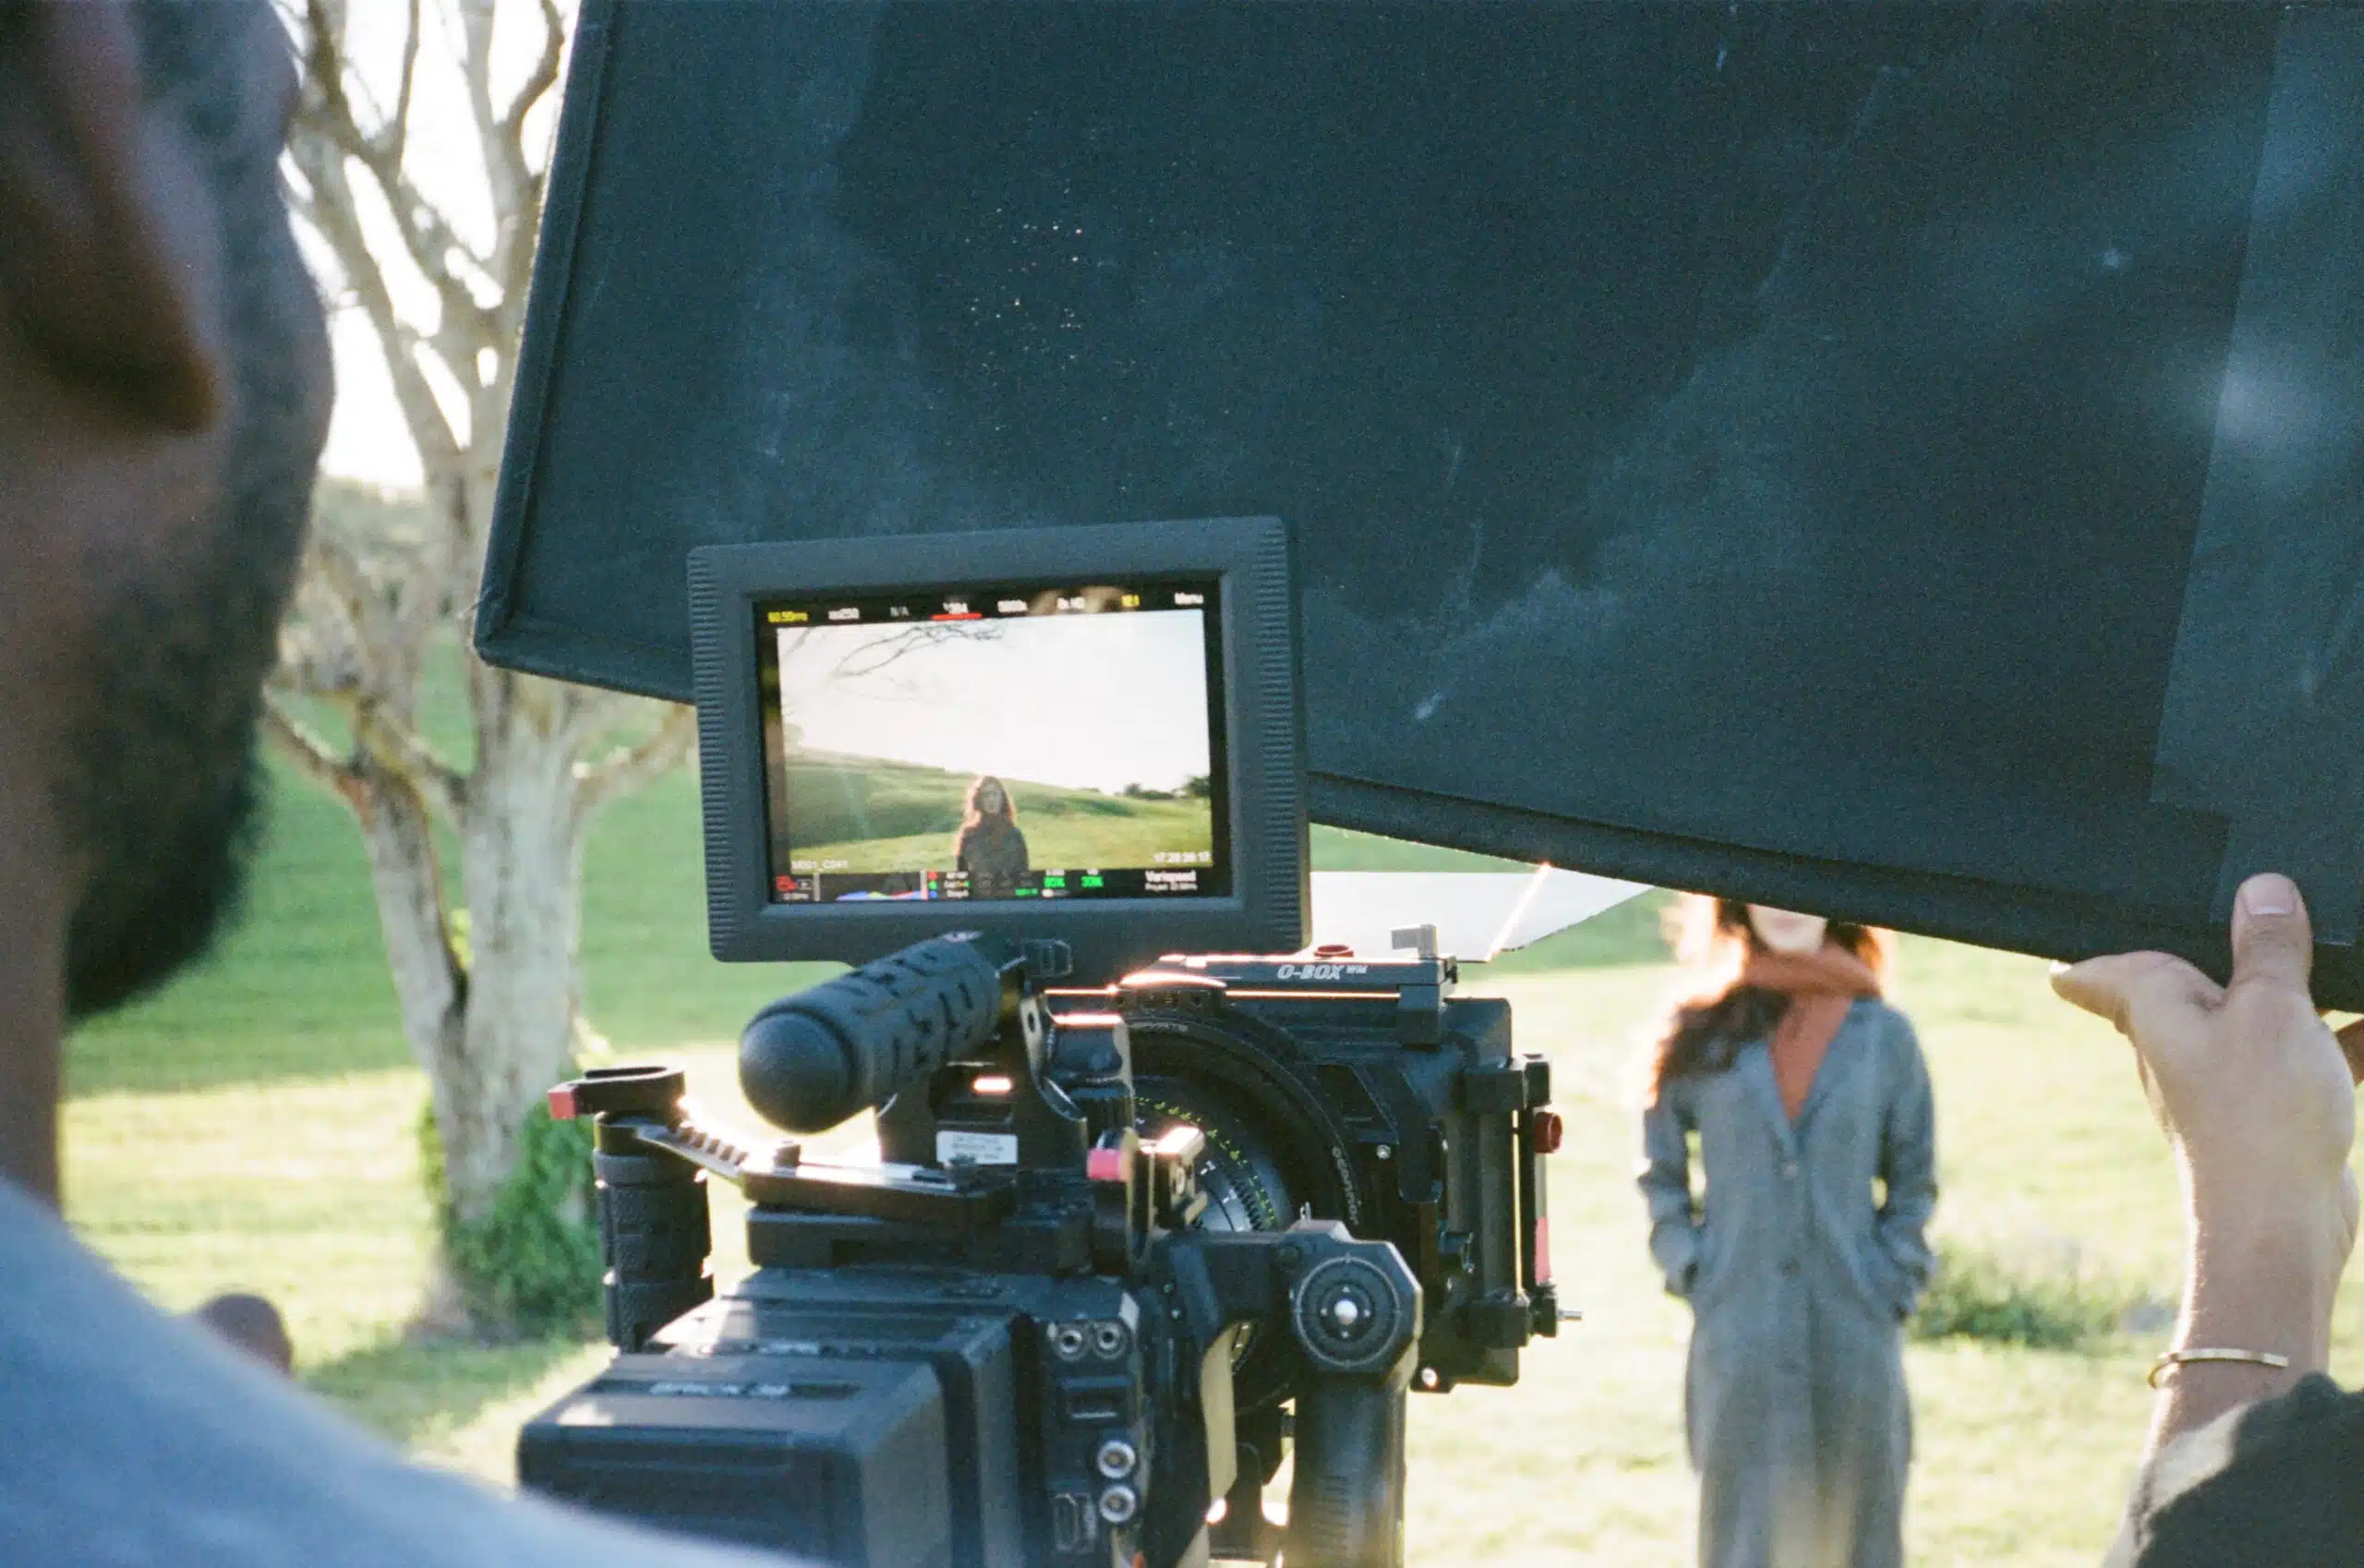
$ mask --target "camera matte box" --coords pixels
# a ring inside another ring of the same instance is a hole
[[[2336,6],[1575,5],[585,3],[565,95],[477,633],[498,662],[681,700],[692,694],[684,561],[699,544],[874,537],[1162,517],[1279,514],[1297,539],[1312,814],[1321,820],[2057,956],[2158,946],[2224,971],[2223,921],[2241,876],[2272,866],[2297,875],[2316,915],[2320,997],[2364,1007],[2364,13]]]

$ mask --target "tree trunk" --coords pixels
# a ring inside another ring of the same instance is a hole
[[[460,1048],[434,1067],[448,1190],[461,1219],[476,1219],[501,1189],[514,1165],[517,1140],[525,1116],[551,1086],[571,1074],[581,1004],[579,945],[584,841],[573,770],[580,742],[530,678],[485,668],[470,658],[478,747],[463,816],[463,874],[471,954],[468,997]]]
[[[360,822],[368,851],[380,922],[405,1036],[416,1059],[431,1072],[434,1063],[456,1052],[463,1036],[467,979],[449,939],[440,871],[428,811],[418,790],[400,776],[383,768],[365,766],[344,790]]]
[[[374,889],[404,1031],[414,1057],[430,1077],[430,1104],[440,1143],[448,1149],[453,1130],[447,1110],[455,1101],[443,1088],[439,1064],[461,1059],[465,1037],[468,976],[452,944],[442,888],[442,876],[428,811],[418,790],[399,775],[365,764],[341,790],[356,812],[369,854]],[[433,1334],[457,1334],[471,1329],[464,1289],[439,1240],[424,1285],[418,1326]]]
[[[475,700],[477,753],[460,807],[460,886],[467,919],[464,942],[454,943],[441,861],[422,791],[384,765],[363,765],[344,790],[361,821],[405,1038],[429,1080],[433,1117],[442,1154],[444,1197],[463,1223],[482,1219],[512,1176],[525,1118],[549,1088],[572,1073],[581,1007],[579,946],[584,821],[574,763],[583,742],[569,721],[569,703],[532,679],[488,669],[465,655]],[[506,1324],[471,1322],[451,1259],[437,1257],[422,1321],[435,1331],[501,1330]]]
[[[582,1272],[580,1194],[552,1192],[548,1161],[519,1162],[529,1114],[547,1088],[572,1071],[580,1026],[579,911],[585,826],[601,803],[670,766],[688,742],[687,722],[670,718],[650,740],[593,763],[584,751],[618,726],[616,700],[465,661],[476,754],[467,773],[440,757],[416,726],[421,668],[440,632],[465,619],[484,553],[544,192],[544,172],[526,152],[526,124],[560,79],[567,17],[549,0],[540,6],[539,52],[506,99],[493,92],[494,0],[464,0],[440,25],[483,156],[492,244],[471,249],[406,162],[423,21],[413,0],[394,77],[350,68],[344,0],[284,3],[305,77],[292,143],[292,195],[377,340],[427,481],[422,525],[317,533],[282,659],[287,691],[328,699],[354,722],[349,753],[308,731],[299,711],[273,710],[274,734],[306,770],[344,795],[362,821],[405,1036],[430,1081],[448,1212],[430,1309],[459,1308],[458,1269],[497,1273],[513,1258],[525,1266],[488,1297],[474,1276],[467,1297],[482,1313],[521,1312],[532,1269]],[[433,291],[432,325],[408,312],[380,259],[418,273]],[[544,1202],[560,1228],[549,1248],[531,1234]],[[440,396],[439,368],[465,401],[464,417]],[[390,235],[399,247],[381,259],[370,244]],[[365,190],[382,223],[362,223]]]

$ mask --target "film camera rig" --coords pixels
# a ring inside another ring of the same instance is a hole
[[[1402,1561],[1405,1391],[1515,1381],[1520,1347],[1561,1319],[1549,1271],[1542,1160],[1559,1142],[1545,1063],[1512,1054],[1507,1004],[1451,996],[1457,972],[1427,934],[1417,957],[1169,958],[1103,988],[1061,990],[1065,948],[976,935],[930,939],[764,1009],[742,1036],[740,1079],[752,1105],[790,1132],[816,1132],[876,1106],[881,1163],[839,1163],[702,1124],[685,1104],[681,1074],[657,1067],[597,1070],[551,1092],[555,1113],[593,1118],[612,1366],[524,1429],[518,1464],[525,1486],[662,1525],[867,1568],[1128,1568],[1286,1554],[1291,1568],[1390,1568]],[[709,1273],[708,1175],[745,1190],[752,1276],[718,1297]],[[1285,1531],[1267,1523],[1260,1500],[1290,1442],[1296,1458]]]

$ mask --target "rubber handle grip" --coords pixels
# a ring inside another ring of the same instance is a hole
[[[1295,1417],[1295,1456],[1285,1558],[1291,1568],[1402,1568],[1404,1554],[1403,1523],[1405,1499],[1405,1387],[1393,1377],[1316,1377],[1299,1391]]]
[[[1002,978],[999,967],[970,942],[938,938],[925,941],[777,1002],[756,1014],[742,1034],[739,1067],[742,1090],[752,1108],[773,1124],[792,1132],[818,1133],[886,1102],[904,1087],[992,1038],[999,1019]]]

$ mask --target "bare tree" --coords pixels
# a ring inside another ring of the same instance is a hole
[[[825,685],[857,682],[877,676],[912,655],[951,644],[972,645],[1003,641],[1003,626],[990,621],[951,622],[918,621],[863,629],[854,639],[820,638],[810,634],[783,638],[779,661],[784,702],[793,706],[795,690],[807,684]],[[879,682],[888,690],[867,693],[874,700],[911,700],[919,694],[908,682],[887,676]],[[814,680],[798,671],[807,651],[838,656],[828,670]]]
[[[376,90],[349,54],[345,0],[288,0],[305,81],[289,158],[292,199],[337,274],[326,280],[340,307],[362,313],[380,350],[425,479],[419,525],[390,528],[381,509],[354,517],[322,510],[271,696],[269,729],[284,752],[351,806],[368,846],[382,928],[407,1040],[429,1077],[451,1211],[464,1222],[488,1213],[510,1179],[531,1108],[573,1063],[580,1025],[580,892],[585,827],[602,805],[680,761],[691,742],[690,716],[596,692],[487,667],[468,651],[464,629],[476,595],[544,193],[544,162],[528,150],[526,122],[559,80],[567,19],[552,0],[502,0],[506,26],[538,26],[538,49],[513,91],[494,91],[495,0],[444,0],[423,30],[420,0],[411,0],[392,84],[375,57]],[[462,83],[491,211],[490,243],[471,245],[407,159],[423,40],[432,30]],[[474,745],[464,759],[439,753],[420,726],[423,672],[452,640],[460,643]],[[433,305],[422,312],[401,307],[422,278]],[[323,703],[344,722],[313,724]]]

